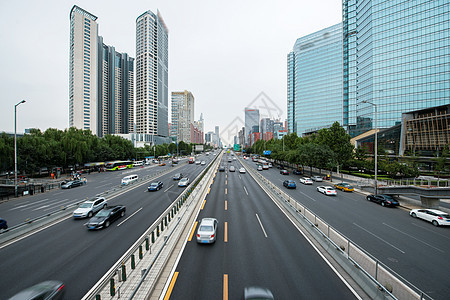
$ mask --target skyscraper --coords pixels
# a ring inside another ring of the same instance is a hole
[[[186,90],[182,92],[172,92],[171,115],[172,122],[171,125],[171,131],[170,136],[177,136],[177,141],[182,141],[186,143],[191,143],[191,125],[194,121],[194,97],[192,93]]]
[[[292,52],[288,54],[287,60],[288,72],[288,132],[295,132],[300,136],[305,133],[314,132],[321,128],[329,127],[336,121],[343,123],[342,84],[343,73],[342,64],[342,24],[337,24],[319,31],[297,39]]]
[[[259,110],[246,107],[245,110],[245,130],[246,138],[245,136],[246,144],[249,144],[249,136],[252,132],[253,125],[254,126],[259,126],[260,118]]]
[[[73,127],[91,130],[92,134],[97,134],[97,122],[98,106],[97,102],[98,92],[98,74],[97,70],[98,62],[98,24],[96,23],[97,17],[79,7],[74,5],[70,12],[70,47],[69,70],[69,127]]]
[[[344,71],[343,82],[344,124],[353,136],[373,128],[375,119],[373,106],[365,101],[376,104],[378,112],[377,120],[379,128],[387,128],[400,123],[402,113],[437,106],[448,104],[450,97],[450,2],[446,0],[424,1],[406,1],[402,0],[382,1],[360,0],[344,0],[343,5],[343,53]]]
[[[168,34],[168,30],[159,12],[155,15],[152,11],[147,11],[139,16],[136,21],[136,125],[137,133],[149,134],[161,136],[168,136]]]
[[[105,45],[101,36],[99,36],[98,41],[99,56],[98,85],[99,96],[98,99],[98,136],[103,136],[107,134],[125,134],[134,132],[134,95],[133,91],[134,81],[134,59],[130,57],[125,53],[120,53],[116,52],[114,47]]]

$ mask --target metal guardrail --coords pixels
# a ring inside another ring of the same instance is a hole
[[[291,197],[263,176],[251,168],[246,168],[249,173],[264,190],[277,198],[278,202],[282,203],[284,207],[289,209],[292,216],[302,223],[304,227],[323,247],[349,274],[365,291],[373,299],[432,299],[431,297],[385,265],[359,246],[337,230],[328,224],[312,211],[305,206],[297,202],[295,198]]]
[[[197,193],[196,188],[201,182],[203,178],[212,167],[220,155],[217,155],[209,164],[194,180],[167,208],[160,216],[141,236],[128,250],[92,288],[82,299],[84,300],[91,299],[99,299],[106,294],[104,291],[109,288],[109,295],[111,299],[115,298],[120,298],[120,288],[116,291],[115,285],[116,279],[126,281],[126,274],[123,278],[124,270],[126,273],[126,266],[130,266],[131,272],[135,272],[136,264],[136,252],[140,262],[146,254],[152,253],[151,246],[155,244],[160,237],[164,236],[164,242],[158,250],[150,265],[145,268],[140,281],[133,291],[129,299],[132,299],[136,294],[162,252],[172,235],[174,231],[180,223],[181,218],[179,215],[175,225],[169,235],[162,235],[163,230],[168,227],[172,221],[180,211],[191,195],[194,196],[194,192]]]

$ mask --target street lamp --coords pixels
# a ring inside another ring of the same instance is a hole
[[[14,153],[15,169],[14,173],[15,179],[15,197],[19,196],[18,195],[17,172],[17,128],[16,124],[17,114],[17,106],[19,106],[21,104],[27,102],[24,100],[22,100],[14,106]]]
[[[378,145],[377,134],[377,105],[373,103],[368,101],[369,100],[365,100],[360,103],[367,103],[372,105],[375,109],[375,190],[374,194],[377,195],[377,173],[378,169],[377,164],[377,149]]]

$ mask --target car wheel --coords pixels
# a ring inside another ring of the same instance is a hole
[[[385,202],[383,202],[380,204],[384,207],[386,205]]]
[[[416,213],[412,213],[411,215],[413,218],[417,218],[417,217]]]
[[[122,217],[126,214],[125,213],[123,210],[121,213],[121,217]]]
[[[105,226],[106,228],[109,227],[110,223],[109,221],[106,221]]]
[[[434,221],[433,219],[432,224],[437,227],[439,225],[437,221],[435,219]]]
[[[366,200],[371,201],[369,195],[368,197],[367,195]]]
[[[103,208],[106,208],[107,206],[107,204],[105,204],[104,203]]]
[[[88,214],[88,216],[90,219],[93,215],[92,211],[91,210]]]

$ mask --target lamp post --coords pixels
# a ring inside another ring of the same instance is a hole
[[[372,105],[375,109],[375,190],[374,194],[377,195],[377,173],[378,169],[377,164],[377,150],[378,146],[377,131],[377,105],[373,103],[368,101],[369,100],[365,100],[360,103],[367,103]]]
[[[27,102],[24,100],[22,100],[14,106],[14,154],[15,168],[14,173],[15,179],[14,184],[15,182],[15,197],[19,196],[18,195],[17,173],[17,121],[16,123],[17,115],[17,106],[19,106],[21,104]]]

